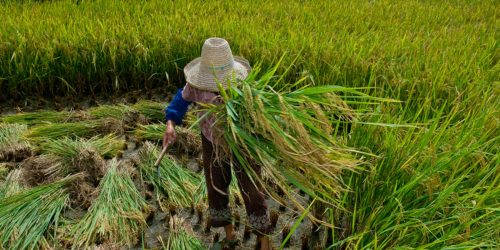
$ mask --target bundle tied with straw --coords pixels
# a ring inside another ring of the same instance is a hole
[[[261,182],[268,193],[282,203],[281,197],[261,180],[251,168],[252,164],[260,165],[264,175],[273,180],[281,191],[285,192],[286,196],[280,196],[289,198],[298,209],[304,210],[298,199],[294,198],[292,186],[298,188],[313,198],[331,204],[335,204],[335,199],[343,189],[340,173],[345,170],[355,170],[359,162],[350,154],[355,151],[339,143],[335,135],[335,125],[354,119],[356,112],[348,106],[349,102],[342,99],[338,94],[355,95],[359,98],[374,99],[354,89],[335,86],[303,86],[307,77],[289,85],[282,83],[283,78],[273,77],[277,67],[257,78],[261,67],[257,66],[247,79],[230,84],[227,89],[219,88],[224,104],[207,106],[202,111],[215,116],[220,131],[216,136],[218,154],[231,155],[232,161],[239,163],[255,182]]]

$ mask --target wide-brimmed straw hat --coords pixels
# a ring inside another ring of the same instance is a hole
[[[251,66],[247,60],[241,57],[233,56],[229,44],[225,39],[219,38],[209,38],[204,43],[202,48],[201,57],[195,59],[186,65],[184,69],[186,80],[190,85],[196,88],[207,91],[215,92],[219,92],[218,84],[221,84],[224,89],[226,89],[230,81],[238,80],[242,80],[246,78],[251,70]]]

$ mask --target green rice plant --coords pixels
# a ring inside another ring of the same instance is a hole
[[[31,155],[31,151],[30,144],[23,138],[23,134],[27,131],[27,126],[19,124],[0,124],[0,161],[5,161],[18,160],[23,159]]]
[[[199,176],[185,168],[184,168],[177,164],[174,160],[167,156],[163,158],[157,170],[154,166],[154,164],[159,155],[158,149],[152,144],[147,142],[139,153],[140,160],[139,167],[141,178],[155,187],[155,192],[158,199],[165,198],[165,202],[169,209],[190,207],[194,204],[193,197],[200,181]]]
[[[358,96],[357,102],[370,103],[379,99],[368,96],[355,89],[335,86],[302,87],[292,90],[306,79],[285,86],[279,82],[284,78],[274,77],[276,67],[257,79],[260,69],[257,65],[247,79],[233,84],[226,90],[220,90],[224,100],[224,105],[208,107],[204,110],[214,115],[219,122],[215,126],[215,138],[216,150],[223,156],[232,156],[231,159],[238,162],[254,181],[266,184],[254,173],[252,165],[257,164],[267,176],[272,178],[281,189],[287,193],[286,198],[290,197],[294,205],[301,209],[304,209],[291,193],[290,184],[300,189],[312,197],[334,205],[337,197],[344,189],[341,177],[344,170],[353,171],[359,163],[350,153],[357,151],[344,145],[335,136],[335,126],[343,122],[340,117],[354,117],[355,111],[348,107],[349,101],[345,101],[336,94]],[[283,197],[276,196],[270,187],[266,190],[281,202]]]
[[[177,135],[177,139],[171,147],[175,149],[186,153],[197,154],[201,151],[201,142],[200,131],[196,128],[188,128],[177,126],[175,128]],[[165,129],[165,124],[150,124],[148,125],[139,125],[135,130],[135,135],[140,138],[157,142],[162,142]]]
[[[99,124],[94,121],[87,121],[83,122],[61,123],[52,123],[39,125],[35,126],[27,131],[24,136],[30,140],[36,142],[42,142],[48,139],[56,139],[66,137],[74,138],[79,137],[89,137],[95,135],[99,126]]]
[[[101,156],[107,158],[112,158],[118,155],[122,151],[125,146],[126,142],[122,139],[110,134],[102,137],[98,136],[95,136],[88,139],[82,138],[76,138],[74,139],[66,137],[57,139],[47,139],[38,146],[40,152],[46,154],[50,154],[59,156],[67,163],[71,162],[82,150],[87,149],[96,151]]]
[[[147,203],[141,195],[134,184],[128,172],[124,169],[120,168],[119,162],[112,160],[105,175],[99,185],[99,195],[83,218],[77,223],[72,226],[68,234],[73,240],[73,249],[89,248],[98,241],[125,246],[132,246],[136,241],[140,233],[146,225],[145,218],[143,212],[148,209]]]
[[[10,172],[7,176],[4,182],[0,183],[0,200],[6,198],[15,194],[21,191],[26,188],[26,186],[22,178],[22,170],[20,169],[15,169]]]
[[[408,117],[412,117],[410,121],[417,121],[426,116],[429,122],[415,127],[386,127],[356,124],[349,136],[349,144],[381,156],[366,159],[372,165],[364,171],[347,174],[344,178],[351,192],[342,194],[341,201],[345,210],[328,209],[327,213],[331,224],[335,225],[337,229],[330,232],[330,249],[363,247],[384,249],[395,248],[456,249],[498,249],[500,231],[497,226],[500,222],[500,188],[498,141],[498,127],[490,122],[498,118],[498,105],[494,104],[496,97],[491,93],[486,93],[483,101],[474,103],[476,107],[463,117],[461,105],[458,101],[450,114],[445,112],[445,105],[441,106],[436,114],[428,111],[413,113],[410,107],[402,106],[399,117],[380,116],[363,118],[366,123],[387,123],[398,124],[405,123]]]
[[[166,244],[162,239],[161,241],[163,249],[189,250],[201,250],[206,249],[202,244],[202,242],[196,238],[192,231],[193,230],[188,229],[189,225],[186,224],[183,219],[176,216],[172,216],[169,221],[169,227],[168,236],[166,240]]]
[[[133,108],[138,111],[142,114],[151,122],[161,122],[165,121],[165,117],[164,110],[166,106],[166,104],[164,103],[152,101],[144,100],[142,100],[131,106]]]
[[[0,233],[1,247],[7,249],[36,249],[39,245],[44,235],[48,235],[56,232],[61,214],[68,201],[67,187],[77,176],[70,176],[59,181],[29,189],[0,200]]]
[[[59,112],[55,111],[36,111],[38,112],[21,113],[3,116],[0,121],[6,123],[10,123],[25,124],[30,126],[39,124],[50,123],[58,123],[63,122],[72,121],[82,116],[82,113],[76,112],[71,112],[63,111]]]

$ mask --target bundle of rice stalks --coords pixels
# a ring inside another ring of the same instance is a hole
[[[145,143],[139,154],[140,159],[139,168],[142,178],[147,182],[153,185],[158,199],[165,198],[165,203],[171,211],[176,208],[183,208],[193,206],[193,196],[200,182],[199,177],[194,173],[180,166],[166,155],[161,162],[158,171],[154,166],[154,164],[159,155],[158,149],[152,143]]]
[[[25,133],[27,129],[27,125],[13,124],[0,124],[0,161],[18,161],[29,157],[32,153],[29,143],[23,139],[23,133]]]
[[[41,143],[40,149],[45,155],[23,163],[23,167],[32,175],[28,179],[35,183],[41,180],[56,180],[68,175],[78,173],[82,173],[83,178],[74,182],[70,190],[71,206],[76,207],[88,208],[95,197],[95,190],[105,173],[106,164],[102,156],[110,158],[118,154],[124,146],[124,141],[118,139],[112,135],[109,135],[101,138],[97,137],[86,139],[79,138],[73,139],[66,137],[58,140],[50,139],[46,140]]]
[[[43,141],[47,139],[56,139],[66,137],[76,138],[77,137],[89,137],[96,134],[99,126],[98,122],[92,121],[88,121],[84,122],[62,123],[53,123],[38,125],[25,132],[25,137],[35,142],[39,142]]]
[[[73,249],[77,249],[88,248],[96,242],[104,242],[112,244],[132,246],[138,238],[138,234],[146,225],[143,212],[148,209],[146,202],[135,186],[127,171],[119,168],[119,164],[116,160],[112,160],[109,167],[98,188],[99,192],[98,196],[83,219],[73,226],[70,231],[69,236],[73,238]]]
[[[260,70],[258,65],[246,81],[240,81],[229,86],[227,90],[220,88],[224,103],[223,105],[209,107],[204,110],[213,114],[218,122],[215,126],[219,132],[216,137],[218,154],[232,156],[232,160],[237,161],[255,181],[265,184],[250,167],[254,162],[262,167],[262,172],[277,183],[278,187],[285,191],[285,196],[276,195],[269,187],[265,189],[280,202],[283,197],[290,197],[296,208],[305,209],[291,194],[290,183],[312,197],[316,197],[324,202],[334,204],[336,196],[343,190],[340,174],[343,170],[354,170],[359,162],[350,155],[354,150],[340,144],[334,136],[334,124],[339,123],[339,117],[351,117],[356,113],[336,94],[341,93],[351,96],[356,96],[356,103],[361,99],[373,99],[353,89],[336,86],[302,87],[292,91],[292,87],[300,86],[303,79],[296,83],[289,85],[280,82],[282,78],[273,78],[274,70],[265,74],[259,79],[255,78]]]
[[[17,193],[6,198],[0,200],[0,233],[1,247],[5,249],[35,249],[39,246],[44,235],[48,235],[49,231],[56,232],[61,212],[65,206],[68,200],[68,194],[66,188],[77,176],[70,176],[59,181]]]
[[[158,102],[151,101],[145,100],[141,100],[132,106],[132,107],[143,115],[151,122],[163,122],[165,119],[164,108],[165,110],[166,105],[162,103]]]
[[[107,158],[112,158],[118,155],[123,150],[126,145],[125,141],[113,135],[107,135],[103,137],[95,136],[91,138],[87,139],[83,138],[78,138],[74,139],[66,137],[61,139],[49,139],[40,144],[39,149],[42,153],[49,154],[57,155],[62,157],[66,162],[68,162],[78,155],[79,152],[85,149],[89,149],[94,150],[101,156]]]
[[[25,182],[22,177],[23,176],[22,171],[21,169],[15,169],[8,174],[5,180],[5,181],[0,184],[0,200],[4,198],[6,198],[15,194],[21,191],[26,188],[26,186]]]
[[[23,178],[30,186],[36,186],[49,183],[63,177],[55,176],[53,175],[54,169],[60,168],[63,163],[60,157],[53,155],[42,155],[31,157],[23,161],[20,166],[22,170]]]
[[[109,118],[122,119],[127,112],[133,111],[134,110],[130,107],[126,105],[122,104],[118,105],[102,105],[88,109],[88,113],[90,114],[92,118],[98,119],[103,118]]]
[[[92,117],[98,120],[104,120],[99,123],[110,123],[111,120],[115,124],[120,124],[124,130],[128,130],[134,128],[138,124],[147,124],[147,118],[138,111],[131,107],[123,104],[119,105],[104,105],[89,109],[88,113],[89,112]]]
[[[176,126],[177,139],[171,147],[178,152],[186,153],[194,155],[201,153],[201,139],[199,130],[193,128],[189,129],[180,126]],[[149,125],[139,125],[135,131],[135,135],[140,138],[153,141],[162,142],[166,124],[151,124]]]
[[[60,112],[54,111],[40,111],[38,112],[22,113],[10,115],[5,116],[1,118],[1,121],[5,123],[13,123],[30,125],[35,125],[45,123],[58,123],[71,121],[78,120],[84,117],[84,113],[80,112],[68,112],[64,111]]]
[[[201,250],[206,248],[202,244],[200,240],[198,240],[187,223],[185,223],[183,219],[173,215],[169,222],[169,232],[166,244],[162,241],[163,249],[190,250]]]

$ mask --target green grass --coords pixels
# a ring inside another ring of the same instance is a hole
[[[89,248],[98,241],[114,244],[131,246],[137,241],[139,234],[144,228],[146,224],[143,212],[147,211],[147,206],[146,202],[134,184],[128,172],[120,167],[118,161],[112,161],[105,175],[101,181],[99,187],[99,195],[83,218],[73,226],[68,234],[73,240],[73,249]]]

